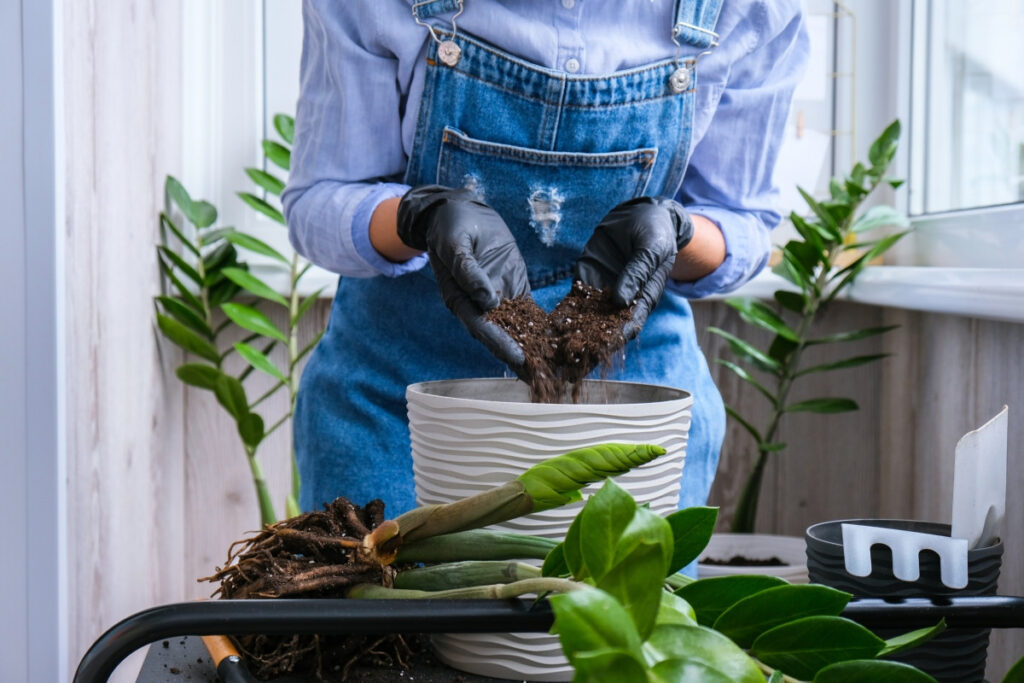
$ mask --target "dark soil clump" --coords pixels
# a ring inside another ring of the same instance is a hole
[[[712,566],[759,567],[769,567],[784,566],[787,564],[777,557],[755,559],[738,555],[727,559],[716,559],[708,558],[699,560],[703,564]]]
[[[359,560],[357,550],[364,536],[384,521],[384,503],[375,499],[362,508],[339,497],[322,510],[304,514],[267,527],[254,536],[232,544],[225,567],[200,580],[220,584],[213,595],[231,599],[246,598],[343,598],[352,586],[365,583],[391,586],[396,569]],[[235,639],[250,671],[262,680],[288,674],[315,676],[321,680],[344,680],[352,668],[366,666],[406,667],[411,657],[427,645],[423,638],[411,639],[396,635],[380,636],[331,636],[303,635],[287,636],[249,635]]]
[[[503,300],[500,305],[488,313],[488,319],[503,328],[523,348],[526,358],[525,373],[533,402],[558,403],[570,392],[573,403],[578,401],[583,379],[598,366],[608,363],[626,343],[621,330],[632,314],[629,308],[619,308],[612,302],[610,293],[575,280],[569,293],[549,315],[530,296]]]

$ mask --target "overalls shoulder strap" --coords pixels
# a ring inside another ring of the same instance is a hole
[[[718,40],[718,34],[713,31],[717,23],[723,0],[677,0],[675,24],[673,28],[673,36],[679,42],[706,49],[717,46]]]
[[[462,9],[463,0],[418,0],[413,3],[412,8],[413,15],[417,20],[422,21],[428,18],[441,14],[456,12]]]

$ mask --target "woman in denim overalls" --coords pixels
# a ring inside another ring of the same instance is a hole
[[[408,22],[429,35],[423,91],[416,117],[414,140],[403,178],[397,187],[435,185],[467,189],[504,219],[524,260],[533,296],[548,311],[568,293],[574,266],[598,222],[613,208],[634,197],[678,197],[690,157],[696,86],[701,70],[697,58],[716,48],[716,25],[723,0],[678,0],[663,30],[680,46],[662,60],[606,75],[573,75],[571,59],[561,71],[543,67],[504,52],[463,30],[454,19],[463,9],[463,0],[430,0],[414,4]],[[342,494],[358,503],[380,496],[392,516],[415,505],[404,391],[410,383],[447,378],[501,376],[509,370],[446,309],[430,266],[394,277],[341,277],[327,330],[303,373],[295,420],[296,447],[302,480],[302,508],[311,509]],[[724,432],[724,407],[697,342],[690,305],[669,287],[625,353],[624,364],[607,378],[676,386],[693,393],[694,401],[680,506],[703,505],[713,480]],[[326,124],[314,112],[305,123],[302,99],[298,111],[297,153],[301,161],[304,145],[316,145],[317,128]],[[295,246],[316,262],[316,251],[294,225],[305,221],[286,192],[285,200]],[[291,183],[315,188],[297,168]],[[367,252],[366,238],[354,240],[353,250]],[[566,9],[589,0],[561,0]],[[314,56],[307,44],[302,67]],[[314,27],[307,16],[307,43]],[[376,222],[382,212],[370,206]]]

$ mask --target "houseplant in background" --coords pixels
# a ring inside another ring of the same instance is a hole
[[[804,412],[826,414],[857,410],[857,403],[848,398],[831,396],[793,402],[789,397],[795,383],[803,376],[869,364],[884,357],[886,353],[844,357],[838,353],[836,360],[809,366],[803,363],[806,349],[834,345],[883,334],[893,326],[874,327],[815,337],[815,324],[830,302],[855,282],[858,275],[906,234],[905,230],[874,238],[867,237],[873,230],[891,226],[906,228],[907,219],[890,206],[879,205],[860,213],[861,204],[883,183],[897,189],[902,181],[885,176],[896,152],[900,133],[899,120],[890,124],[870,146],[868,165],[857,162],[848,175],[830,180],[830,198],[819,202],[800,188],[811,214],[805,217],[793,212],[789,218],[800,237],[781,247],[781,260],[772,270],[792,286],[774,291],[774,306],[751,298],[731,298],[726,301],[749,324],[774,334],[767,348],[760,348],[736,335],[715,327],[708,330],[724,339],[737,360],[720,359],[716,362],[732,372],[767,401],[770,409],[764,425],[757,425],[727,404],[726,411],[756,441],[757,455],[738,501],[731,527],[734,533],[753,533],[765,467],[769,459],[788,446],[777,439],[780,426],[787,413]],[[716,538],[719,553],[726,552],[733,539],[725,535]],[[802,538],[793,543],[800,556],[803,551]],[[736,542],[740,546],[750,546],[749,537]]]
[[[166,181],[167,209],[160,214],[161,242],[157,249],[167,291],[155,298],[157,328],[166,338],[187,352],[187,362],[176,368],[176,376],[188,385],[210,391],[235,422],[241,446],[247,458],[256,491],[262,525],[274,523],[278,517],[258,456],[261,444],[278,429],[289,427],[298,388],[299,363],[318,341],[319,335],[302,348],[298,348],[298,325],[320,292],[300,300],[297,287],[311,265],[296,254],[289,258],[250,234],[230,227],[215,228],[217,209],[207,201],[193,199],[178,180],[169,175]],[[275,199],[284,190],[284,181],[269,171],[247,167],[246,173],[266,194],[266,199],[248,191],[238,195],[251,208],[283,226],[285,221]],[[292,117],[278,113],[273,122],[280,139],[262,142],[266,160],[286,172],[289,168],[294,125]],[[288,290],[282,294],[252,274],[237,249],[267,257],[287,271]],[[281,390],[288,392],[288,408],[270,422],[258,411],[259,405]],[[298,514],[299,478],[292,453],[292,483],[283,510],[288,517]],[[272,385],[254,397],[250,377],[255,370],[270,376]],[[281,307],[286,313],[287,324],[279,328],[265,313],[266,306]],[[285,348],[285,366],[280,367],[268,356],[279,344]]]

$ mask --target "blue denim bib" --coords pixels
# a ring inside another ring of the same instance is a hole
[[[676,195],[689,157],[696,76],[695,61],[670,59],[606,76],[574,75],[531,64],[467,35],[433,27],[423,96],[405,182],[413,186],[436,183],[471,189],[505,219],[526,261],[535,300],[548,311],[568,292],[573,265],[597,223],[618,203],[637,196]],[[502,376],[506,371],[444,306],[429,267],[398,278],[340,279],[327,331],[304,370],[295,416],[295,447],[302,479],[301,507],[311,509],[342,494],[360,505],[375,497],[384,498],[390,516],[415,506],[404,391],[409,383],[446,378]],[[695,395],[679,506],[704,504],[713,479],[724,432],[724,407],[697,342],[691,310],[686,299],[666,292],[639,336],[626,347],[624,361],[601,377],[676,386]],[[721,0],[680,0],[676,13],[676,39],[700,48],[709,48]],[[459,0],[436,0],[415,5],[418,20],[458,9]],[[454,41],[462,53],[451,67],[438,57],[439,40]]]

